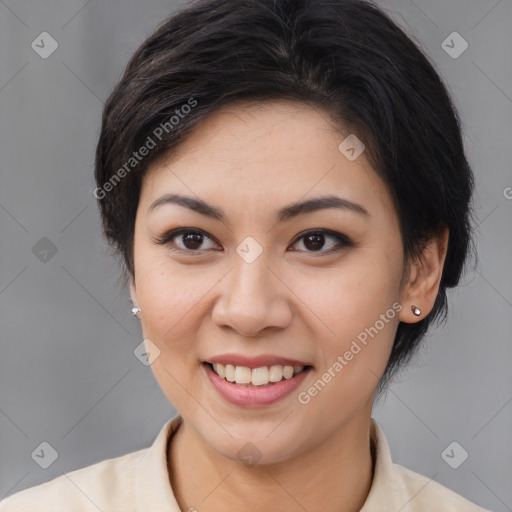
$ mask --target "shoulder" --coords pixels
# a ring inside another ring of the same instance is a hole
[[[48,482],[23,490],[0,501],[0,512],[99,512],[134,512],[138,510],[151,510],[155,512],[162,510],[179,510],[170,485],[166,457],[166,449],[168,441],[179,427],[182,421],[181,415],[177,414],[161,427],[162,428],[151,446],[116,458],[110,458],[86,467],[66,473]]]
[[[68,512],[72,510],[76,512],[85,512],[102,510],[102,512],[117,511],[129,512],[134,510],[134,480],[135,468],[148,449],[143,449],[115,458],[108,459],[83,468],[66,473],[52,480],[21,491],[10,496],[0,502],[0,512]]]
[[[490,512],[471,502],[462,496],[439,483],[433,479],[413,471],[399,464],[393,462],[385,434],[375,420],[372,417],[371,428],[371,437],[373,446],[375,463],[373,482],[366,502],[361,512],[394,512],[398,510],[402,512]]]
[[[409,498],[409,503],[405,506],[404,511],[410,512],[433,510],[437,512],[490,512],[471,502],[459,494],[453,491],[432,479],[408,469],[398,464],[393,463],[395,477],[404,491],[404,495]]]

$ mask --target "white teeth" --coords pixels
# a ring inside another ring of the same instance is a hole
[[[284,366],[283,369],[283,376],[285,379],[289,379],[293,377],[294,369],[292,366]]]
[[[213,363],[213,369],[220,377],[225,379],[230,382],[234,382],[237,384],[259,386],[263,386],[281,381],[283,378],[288,380],[304,370],[304,366],[276,365],[268,367],[260,367],[252,369],[248,367],[229,365],[231,364],[224,365],[220,363]]]
[[[251,378],[251,383],[254,385],[267,385],[269,382],[269,369],[266,367],[259,367],[261,368],[256,368],[252,369]]]
[[[223,378],[225,378],[226,374],[226,368],[225,366],[218,363],[214,363],[213,366],[214,370],[217,374]]]
[[[235,382],[238,384],[247,384],[251,383],[251,379],[252,375],[251,369],[247,367],[236,366],[235,369]]]
[[[270,382],[278,382],[282,379],[283,375],[283,367],[280,365],[274,365],[276,366],[271,366],[269,372],[269,378]]]
[[[230,382],[234,382],[235,380],[235,366],[229,364],[225,366],[225,379],[229,381]],[[218,363],[219,366],[223,366],[222,364]]]

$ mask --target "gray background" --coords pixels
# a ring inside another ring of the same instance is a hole
[[[148,446],[174,412],[149,370],[132,353],[142,339],[139,321],[131,316],[129,293],[116,284],[117,268],[101,235],[92,176],[93,157],[103,103],[133,51],[179,3],[162,0],[6,0],[0,3],[0,180],[1,265],[0,270],[0,498],[78,468]],[[511,156],[512,69],[510,61],[512,9],[511,0],[388,0],[380,2],[409,34],[413,34],[433,60],[452,91],[463,120],[468,154],[477,178],[477,195],[479,266],[466,276],[460,289],[450,292],[450,316],[447,325],[434,331],[413,366],[376,406],[373,414],[386,433],[396,462],[434,479],[484,507],[497,511],[511,511],[512,409],[512,281],[510,268],[512,243],[512,193]],[[470,455],[458,469],[451,469],[440,456],[444,449],[456,440]],[[51,56],[43,60],[30,46],[41,32],[48,31],[60,46]],[[30,455],[45,440],[60,454],[48,469],[39,468]],[[449,56],[441,44],[455,30],[469,43],[469,47],[457,60]],[[44,256],[37,248],[50,246],[49,239],[58,252]]]

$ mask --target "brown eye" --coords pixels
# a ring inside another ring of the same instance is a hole
[[[153,242],[158,245],[170,245],[173,250],[188,252],[204,252],[200,249],[212,249],[213,247],[204,247],[205,243],[208,241],[212,243],[215,248],[216,244],[211,237],[204,232],[200,230],[185,228],[179,228],[181,229],[172,230],[160,237],[155,239]]]
[[[192,232],[190,233],[186,233],[181,235],[183,244],[187,249],[199,249],[203,241],[204,236],[201,234]]]
[[[154,239],[152,242],[158,245],[169,245],[173,251],[177,251],[200,254],[208,250],[220,250],[216,248],[217,244],[208,234],[201,230],[186,228],[179,228],[168,232],[161,237]],[[354,244],[347,236],[333,231],[322,229],[307,231],[296,239],[293,245],[297,245],[301,240],[305,249],[299,249],[300,251],[308,253],[316,253],[324,255],[339,251],[344,248],[354,246]],[[210,242],[210,246],[208,248],[208,242]]]
[[[354,245],[353,244],[350,239],[341,233],[333,232],[326,230],[317,230],[313,231],[310,231],[303,234],[298,238],[296,240],[295,244],[302,240],[303,245],[306,249],[305,252],[311,252],[325,254],[329,254],[338,251],[345,247]],[[323,250],[328,240],[332,240],[334,242],[327,243],[327,250]]]
[[[322,234],[310,234],[304,237],[304,246],[310,250],[311,250],[315,251],[320,249],[324,246],[326,237]]]

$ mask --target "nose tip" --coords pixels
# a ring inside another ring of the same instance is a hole
[[[242,262],[241,266],[233,271],[228,279],[223,279],[218,298],[212,312],[213,321],[220,326],[229,326],[245,337],[258,337],[264,329],[283,328],[287,326],[291,320],[292,314],[286,294],[286,288],[279,284],[280,282],[269,268],[263,264],[249,264]]]
[[[220,326],[228,326],[235,330],[241,335],[248,338],[259,337],[263,331],[267,330],[283,328],[289,323],[291,316],[288,309],[283,303],[279,304],[273,303],[261,303],[257,305],[249,301],[239,302],[235,301],[231,303],[223,302],[215,307],[212,316],[216,324]]]

